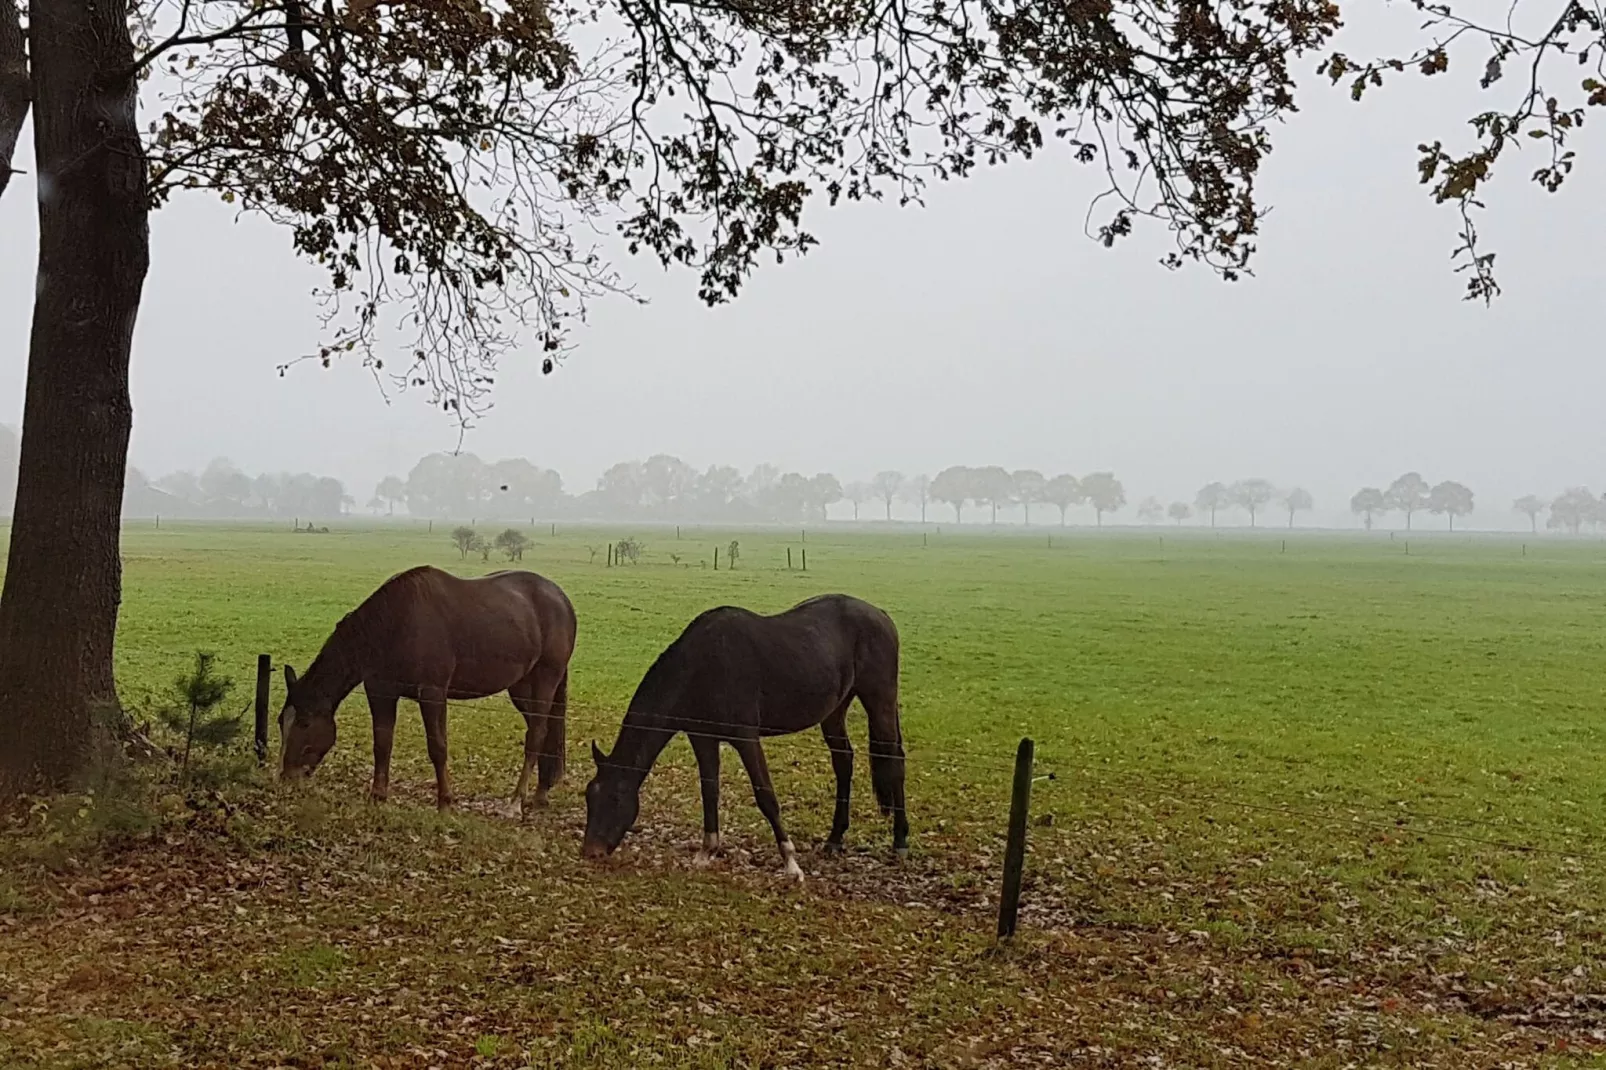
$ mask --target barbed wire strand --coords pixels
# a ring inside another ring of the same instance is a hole
[[[1588,850],[1570,851],[1514,841],[1421,827],[1412,821],[1436,821],[1466,827],[1498,828],[1503,826],[1486,819],[1451,817],[1356,803],[1338,803],[1339,809],[1389,815],[1393,820],[1387,823],[1303,807],[1251,801],[1224,795],[1193,792],[1171,786],[1149,787],[1121,778],[1123,789],[1152,797],[1200,804],[1223,805],[1250,811],[1314,821],[1333,827],[1351,830],[1358,828],[1488,846],[1521,853],[1549,855],[1578,860],[1598,860],[1606,855]],[[980,756],[972,751],[926,744],[904,750],[903,761],[920,765],[944,764],[984,769],[990,772],[1014,772],[1014,762]],[[675,725],[636,726],[639,730],[717,739],[722,742],[731,742],[738,725],[706,719],[677,717]],[[601,704],[568,702],[563,716],[547,712],[521,715],[528,719],[547,717],[568,721],[573,713],[601,715],[622,723],[618,710]],[[464,700],[444,699],[446,707],[487,712],[489,701],[502,696],[498,693]],[[685,771],[689,764],[671,758],[645,767],[615,763],[616,767],[647,774],[657,767]],[[759,737],[763,741],[802,735],[808,729]],[[1033,778],[1038,781],[1063,781],[1052,769]],[[1528,825],[1529,831],[1557,836],[1563,833]],[[684,725],[706,726],[715,731],[697,732]],[[1040,769],[1045,764],[1040,755],[1034,764]],[[827,743],[827,752],[838,750]],[[856,754],[851,747],[843,753]],[[872,759],[876,744],[871,742]],[[1087,779],[1100,779],[1096,773]]]

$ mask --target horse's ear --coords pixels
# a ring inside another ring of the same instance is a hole
[[[591,750],[594,763],[600,768],[604,764],[605,756],[598,746],[594,739],[591,743]]]
[[[291,665],[287,664],[283,668],[287,690],[295,687],[297,680],[297,676],[295,671]]]

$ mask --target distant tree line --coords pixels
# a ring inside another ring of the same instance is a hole
[[[1532,532],[1538,532],[1538,516],[1548,511],[1546,527],[1551,530],[1564,530],[1576,535],[1586,529],[1597,531],[1606,530],[1606,494],[1598,499],[1587,487],[1574,486],[1547,502],[1537,495],[1525,495],[1513,502],[1513,510],[1529,517]]]
[[[737,523],[819,523],[838,502],[851,507],[853,519],[893,518],[895,504],[906,503],[925,523],[936,505],[962,524],[983,510],[986,521],[997,524],[1000,510],[1020,507],[1022,523],[1031,524],[1034,509],[1052,507],[1063,526],[1072,507],[1088,507],[1097,524],[1128,506],[1125,487],[1112,471],[1046,476],[1037,470],[952,466],[932,477],[889,470],[845,484],[829,473],[806,475],[762,463],[746,473],[719,464],[700,470],[667,453],[612,465],[587,492],[567,494],[560,473],[518,457],[487,463],[471,453],[433,453],[419,460],[405,478],[392,475],[381,480],[366,504],[370,512],[438,519],[528,520],[532,519],[697,521]],[[216,458],[199,473],[181,469],[152,480],[130,466],[125,490],[124,515],[184,518],[328,518],[352,511],[357,505],[339,478],[303,473],[248,474],[226,458]],[[1298,487],[1281,488],[1261,477],[1228,483],[1212,482],[1199,489],[1192,503],[1148,497],[1136,504],[1137,520],[1147,525],[1196,521],[1214,527],[1221,512],[1236,512],[1256,527],[1271,510],[1290,527],[1316,504],[1310,492]],[[1368,530],[1388,515],[1398,515],[1410,531],[1421,513],[1444,517],[1449,530],[1474,510],[1474,491],[1453,479],[1432,484],[1415,471],[1403,474],[1385,488],[1363,487],[1350,498],[1350,509]],[[1512,510],[1527,517],[1534,533],[1546,513],[1546,529],[1570,532],[1606,531],[1606,494],[1598,497],[1584,487],[1571,487],[1552,499],[1530,494],[1515,500]],[[15,491],[18,439],[13,429],[0,424],[0,500],[8,504]],[[493,544],[493,548],[515,560],[521,547]]]
[[[1034,470],[1008,471],[1001,467],[949,467],[933,477],[884,470],[868,480],[845,483],[829,473],[786,472],[764,463],[745,474],[733,467],[716,465],[700,471],[675,456],[663,454],[610,466],[591,490],[569,496],[558,473],[518,458],[487,463],[472,454],[433,454],[420,460],[405,478],[389,475],[379,483],[367,505],[376,512],[394,513],[399,506],[414,516],[441,518],[507,518],[561,517],[582,519],[701,520],[713,522],[806,523],[823,522],[831,505],[847,503],[856,519],[873,514],[891,520],[895,503],[908,503],[925,522],[933,505],[951,507],[956,523],[965,520],[967,507],[986,508],[995,523],[1000,509],[1020,505],[1029,524],[1033,506],[1056,506],[1063,524],[1069,507],[1090,505],[1098,522],[1126,505],[1125,489],[1112,472],[1096,472],[1080,478],[1065,473],[1049,478]]]
[[[1369,531],[1378,517],[1391,513],[1398,513],[1404,516],[1406,530],[1412,530],[1413,520],[1418,512],[1446,516],[1448,528],[1453,531],[1457,518],[1467,516],[1474,510],[1474,493],[1470,488],[1456,481],[1444,481],[1431,486],[1419,472],[1412,471],[1399,476],[1387,489],[1364,487],[1351,497],[1351,512],[1362,518],[1365,526]]]
[[[307,473],[264,473],[252,477],[225,458],[213,459],[200,474],[185,470],[171,472],[152,481],[133,465],[127,469],[123,509],[124,516],[168,516],[176,518],[329,518],[347,512],[355,503],[339,479]]]

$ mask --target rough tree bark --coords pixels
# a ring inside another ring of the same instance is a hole
[[[0,0],[0,195],[4,195],[13,173],[12,164],[16,145],[29,108],[31,96],[24,40],[16,0]]]
[[[69,785],[118,715],[113,646],[121,589],[119,526],[131,416],[128,380],[132,335],[149,259],[146,162],[136,123],[136,89],[126,0],[34,0],[29,9],[30,77],[38,190],[39,256],[14,519],[0,606],[0,796]]]

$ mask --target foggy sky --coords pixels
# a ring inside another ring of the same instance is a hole
[[[1599,339],[1600,250],[1606,247],[1606,144],[1594,122],[1575,141],[1581,166],[1562,193],[1548,197],[1527,181],[1540,153],[1505,159],[1481,226],[1506,291],[1492,308],[1465,302],[1448,260],[1459,222],[1415,183],[1416,144],[1441,137],[1455,148],[1466,116],[1492,103],[1472,88],[1469,55],[1453,79],[1404,78],[1360,104],[1306,76],[1300,115],[1278,132],[1260,196],[1270,206],[1252,279],[1226,285],[1201,268],[1172,273],[1156,264],[1168,238],[1155,224],[1110,251],[1083,236],[1084,215],[1098,178],[1055,145],[1039,159],[931,190],[926,210],[870,205],[812,209],[804,218],[822,244],[801,261],[762,267],[735,304],[710,311],[697,302],[692,274],[665,274],[646,258],[616,261],[650,303],[597,302],[568,362],[543,379],[534,351],[504,364],[493,410],[463,443],[486,460],[519,455],[562,472],[568,492],[584,492],[608,463],[669,451],[696,466],[761,463],[861,480],[884,468],[932,474],[950,463],[1120,475],[1132,507],[1145,496],[1191,501],[1201,484],[1257,476],[1311,490],[1321,515],[1343,509],[1359,485],[1383,486],[1406,469],[1470,484],[1478,496],[1472,527],[1526,526],[1508,511],[1512,497],[1583,484],[1606,491],[1599,413],[1606,375]],[[354,363],[327,371],[304,365],[279,378],[275,365],[316,348],[319,325],[309,291],[321,276],[293,257],[288,234],[194,194],[153,215],[153,260],[135,342],[133,462],[152,476],[226,455],[246,470],[305,470],[341,477],[360,503],[385,473],[403,474],[422,453],[456,446],[457,425],[413,395],[384,401],[370,374]],[[0,201],[0,423],[20,420],[36,250],[31,158],[23,151],[9,195]]]

